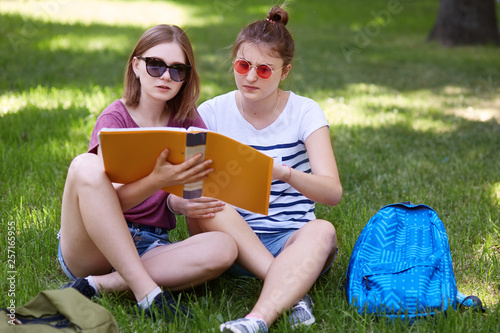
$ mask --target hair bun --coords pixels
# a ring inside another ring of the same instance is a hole
[[[288,22],[289,17],[288,12],[284,9],[278,6],[275,6],[268,12],[266,20],[272,23],[281,23],[285,26]]]

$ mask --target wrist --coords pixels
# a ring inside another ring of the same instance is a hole
[[[290,179],[292,175],[292,170],[290,166],[285,164],[282,164],[282,165],[285,169],[284,174],[281,180],[285,182],[288,182]]]
[[[176,215],[181,215],[181,214],[173,210],[173,208],[172,208],[170,200],[172,196],[172,194],[168,194],[167,201],[166,199],[167,206],[170,212],[171,212]]]

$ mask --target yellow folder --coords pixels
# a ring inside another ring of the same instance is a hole
[[[273,159],[249,146],[218,133],[196,128],[189,129],[165,127],[148,127],[146,128],[104,128],[99,133],[99,140],[102,152],[105,171],[112,182],[121,183],[130,183],[145,177],[153,171],[157,158],[165,148],[169,149],[168,161],[173,164],[181,163],[194,154],[200,152],[204,153],[204,159],[211,159],[213,171],[200,183],[170,186],[162,189],[179,197],[192,198],[203,196],[216,198],[234,206],[256,213],[267,215],[269,205],[270,187],[272,176]]]

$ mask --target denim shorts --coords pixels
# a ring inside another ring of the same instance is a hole
[[[147,252],[159,246],[168,245],[173,243],[169,239],[168,230],[157,227],[149,226],[132,223],[127,221],[130,233],[140,257]],[[61,267],[64,272],[70,279],[75,280],[76,278],[71,272],[67,266],[62,255],[60,243],[59,241],[58,252],[58,257]],[[60,231],[57,236],[60,240]]]
[[[271,253],[276,258],[283,250],[285,245],[288,240],[298,229],[293,229],[285,232],[273,233],[256,233],[256,234],[264,245]],[[254,275],[243,268],[236,264],[234,264],[226,271],[230,274],[241,276],[245,276],[254,277]],[[337,248],[334,256],[328,266],[321,274],[325,273],[329,270],[333,263],[338,252],[338,248]]]
[[[256,234],[264,245],[271,253],[276,258],[283,250],[285,245],[288,240],[298,229],[293,229],[285,232],[273,233],[256,233]],[[234,264],[226,271],[230,274],[241,276],[247,276],[254,277],[254,275],[243,268],[236,264]],[[323,274],[327,272],[332,265],[338,251],[338,247],[334,257],[326,269],[321,273]]]
[[[159,246],[168,245],[173,244],[169,239],[168,231],[162,228],[137,224],[129,222],[127,222],[129,229],[131,235],[139,255],[140,256],[144,255],[147,252]]]

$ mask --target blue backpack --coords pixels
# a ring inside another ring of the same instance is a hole
[[[451,308],[455,309],[459,306],[473,307],[483,310],[481,302],[476,296],[466,296],[457,290],[448,239],[445,227],[435,211],[426,205],[415,205],[407,202],[384,206],[369,220],[356,241],[347,270],[345,285],[346,296],[350,304],[355,307],[360,314],[374,314],[392,319],[412,320],[445,311]]]

